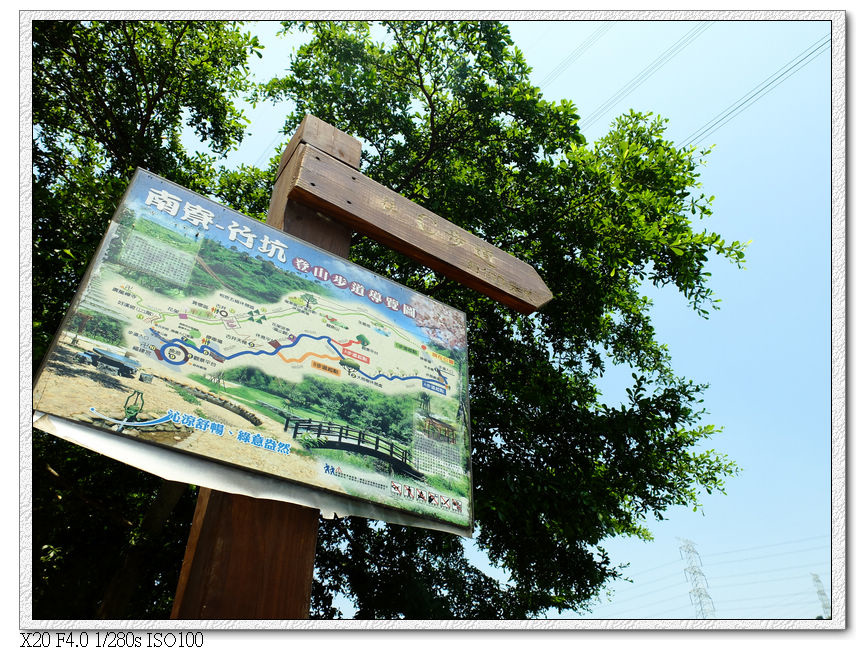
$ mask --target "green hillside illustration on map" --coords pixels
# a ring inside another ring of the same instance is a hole
[[[461,526],[471,522],[466,346],[464,314],[141,171],[112,223],[34,388],[34,409],[108,431]]]

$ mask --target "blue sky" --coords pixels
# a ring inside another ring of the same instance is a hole
[[[711,262],[712,286],[723,303],[706,321],[687,309],[684,299],[671,290],[651,292],[657,336],[669,345],[678,373],[711,385],[705,395],[706,422],[725,428],[707,445],[737,461],[743,472],[728,481],[727,494],[705,495],[702,510],[670,509],[664,522],[649,524],[655,541],[612,540],[604,545],[616,563],[628,563],[631,582],[612,583],[613,593],[582,617],[610,619],[687,619],[696,617],[680,547],[687,538],[699,554],[716,618],[811,619],[823,613],[812,574],[817,574],[831,596],[830,367],[830,51],[820,43],[831,33],[829,21],[523,21],[510,23],[512,36],[533,69],[532,79],[549,100],[570,99],[577,105],[589,144],[606,133],[613,118],[631,108],[669,118],[667,136],[681,146],[710,130],[699,146],[715,145],[701,174],[705,194],[715,196],[714,214],[705,225],[729,240],[751,241],[744,271],[720,260]],[[278,134],[287,107],[262,105],[248,113],[256,129],[230,161],[261,165],[284,138]],[[284,53],[291,43],[271,37],[276,28],[272,22],[255,28],[267,46],[259,69],[263,79],[285,68]],[[620,399],[621,384],[614,370],[604,385],[612,402]]]

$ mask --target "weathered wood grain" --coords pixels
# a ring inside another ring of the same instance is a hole
[[[288,503],[248,497],[201,488],[192,524],[171,617],[175,619],[308,619],[319,510]]]
[[[300,144],[283,171],[280,192],[286,192],[290,199],[308,206],[345,224],[355,230],[375,239],[440,272],[523,313],[531,313],[551,300],[552,294],[533,267],[343,164],[307,145]]]
[[[271,226],[298,238],[311,243],[341,257],[348,257],[352,231],[349,227],[308,206],[288,198],[289,180],[286,173],[279,178],[272,194],[271,203],[266,223]]]
[[[347,257],[351,239],[351,228],[312,208],[287,197],[293,182],[293,175],[299,147],[314,147],[323,156],[355,169],[360,165],[361,143],[343,132],[311,115],[307,115],[283,152],[279,170],[273,189],[266,223],[276,228],[342,257]]]
[[[282,154],[277,174],[279,176],[296,149],[302,143],[309,144],[339,161],[356,169],[359,168],[362,146],[361,142],[344,132],[312,115],[307,114],[292,137]]]

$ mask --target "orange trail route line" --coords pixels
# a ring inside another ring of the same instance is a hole
[[[312,356],[318,358],[331,360],[339,362],[341,357],[316,353],[312,352],[308,352],[296,359],[289,359],[283,356],[282,352],[280,350],[277,354],[284,362],[289,363],[299,363]]]
[[[334,356],[309,352],[296,359],[288,359],[284,357],[281,351],[277,352],[277,354],[285,363],[298,363],[303,361],[311,356],[318,358],[332,360],[337,362],[341,360],[341,357]],[[357,343],[361,341],[353,340],[346,343],[341,343],[332,339],[331,342],[343,348],[347,348]]]

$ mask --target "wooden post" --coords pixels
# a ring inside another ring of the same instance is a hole
[[[171,618],[179,619],[308,619],[318,523],[318,510],[289,503],[255,498],[201,488],[192,524]]]
[[[175,619],[308,619],[318,524],[318,510],[290,503],[246,497],[201,487],[190,532],[171,617]],[[283,153],[271,200],[267,223],[341,257],[347,257],[351,241],[351,229],[288,197],[290,178],[285,172],[299,148],[311,150],[337,164],[357,169],[360,163],[361,142],[308,114]]]

